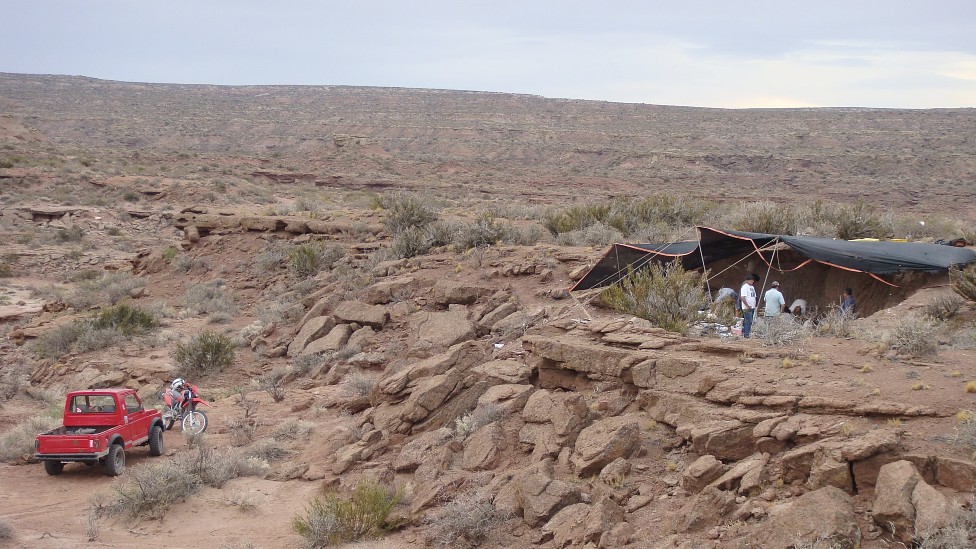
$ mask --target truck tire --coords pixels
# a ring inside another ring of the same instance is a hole
[[[125,466],[125,456],[124,447],[120,444],[113,444],[110,448],[106,457],[104,466],[106,474],[110,476],[119,476],[124,472]]]
[[[52,461],[48,460],[44,462],[44,467],[47,474],[52,476],[60,474],[62,472],[64,467],[64,463],[59,461]]]
[[[153,425],[150,430],[149,435],[149,456],[159,456],[164,453],[163,430],[160,425]]]

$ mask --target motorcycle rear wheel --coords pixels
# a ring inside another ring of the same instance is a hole
[[[184,433],[194,435],[202,433],[206,430],[208,422],[207,416],[201,411],[188,411],[182,420],[182,428]]]

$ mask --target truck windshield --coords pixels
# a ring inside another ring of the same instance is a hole
[[[77,395],[72,398],[71,405],[71,411],[75,413],[115,413],[115,399],[110,395]]]

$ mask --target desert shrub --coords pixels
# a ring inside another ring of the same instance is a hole
[[[176,271],[184,273],[188,273],[194,269],[205,272],[210,270],[209,262],[203,258],[195,258],[187,254],[180,254],[170,262],[170,266]]]
[[[289,418],[279,424],[273,431],[272,435],[275,440],[304,440],[309,438],[314,428],[314,423],[294,418]]]
[[[255,256],[253,264],[258,272],[262,273],[266,273],[286,266],[289,256],[288,252],[280,246],[272,244],[264,251]]]
[[[511,224],[499,222],[490,212],[483,212],[474,221],[468,224],[462,224],[457,232],[453,243],[458,250],[485,247],[509,240],[514,231]]]
[[[976,349],[976,324],[969,324],[958,329],[951,334],[951,344],[952,348],[969,350]]]
[[[317,353],[301,354],[293,360],[292,365],[293,370],[299,375],[304,375],[324,364],[327,358],[325,355]]]
[[[86,323],[82,322],[70,322],[72,323],[62,324],[44,333],[38,337],[35,346],[35,350],[41,357],[48,358],[58,358],[71,352],[75,344],[85,331],[86,327]]]
[[[757,317],[754,321],[752,332],[753,337],[760,339],[764,346],[777,346],[794,345],[802,342],[812,335],[812,329],[805,327],[804,323],[789,314],[783,314],[775,317]]]
[[[201,479],[191,471],[185,469],[175,459],[151,463],[145,467],[131,469],[113,484],[111,496],[96,504],[97,514],[120,515],[130,518],[157,518],[163,516],[171,505],[184,501],[202,485]]]
[[[376,204],[387,212],[382,223],[390,233],[395,236],[409,229],[422,229],[436,220],[438,216],[437,212],[430,200],[423,196],[419,195],[403,193],[396,193],[380,196]]]
[[[559,234],[556,239],[557,243],[564,246],[605,245],[624,240],[624,235],[618,230],[600,221],[592,224],[584,228]]]
[[[377,537],[398,525],[390,522],[390,514],[402,498],[402,491],[396,490],[367,481],[360,481],[352,494],[347,498],[336,493],[314,498],[307,504],[304,515],[296,516],[292,521],[293,529],[304,538],[308,547],[316,548]]]
[[[230,441],[233,446],[243,446],[253,442],[257,427],[256,420],[246,417],[242,417],[226,421],[227,431],[230,436]]]
[[[891,226],[876,212],[875,207],[862,200],[858,200],[852,204],[845,205],[836,210],[836,215],[834,221],[836,228],[836,237],[847,240],[861,238],[885,238],[891,236]]]
[[[413,227],[409,227],[396,233],[391,247],[391,251],[395,257],[403,259],[414,257],[428,253],[433,245],[427,233],[423,228]]]
[[[158,320],[152,313],[141,308],[124,304],[121,304],[103,309],[95,315],[92,321],[92,327],[99,329],[114,329],[127,336],[143,334],[160,326]]]
[[[969,302],[976,302],[976,263],[964,269],[952,268],[949,270],[951,285],[954,292]]]
[[[935,296],[929,302],[925,304],[924,311],[926,315],[938,320],[947,320],[955,316],[964,303],[963,299],[957,295],[951,294]]]
[[[180,254],[180,250],[178,247],[170,245],[165,248],[162,253],[163,258],[166,262],[170,262]]]
[[[698,319],[698,310],[708,303],[704,290],[705,274],[693,271],[685,271],[678,260],[667,264],[651,263],[637,271],[631,270],[626,277],[603,292],[603,301],[612,308],[649,320],[652,324],[671,331],[682,333],[686,332],[690,324]]]
[[[494,532],[502,526],[508,516],[499,510],[489,501],[469,493],[460,495],[452,501],[445,505],[439,513],[426,521],[431,527],[429,534],[430,541],[435,545],[447,547],[477,547]]]
[[[359,396],[369,396],[372,392],[375,386],[376,382],[374,379],[361,373],[356,373],[348,377],[343,384],[343,390],[348,394]]]
[[[226,336],[209,331],[205,331],[194,337],[186,344],[178,344],[172,354],[172,358],[180,367],[180,371],[188,377],[195,377],[206,373],[219,372],[233,363],[235,354],[233,342]]]
[[[850,313],[846,313],[837,308],[832,308],[825,313],[818,317],[815,323],[814,334],[818,336],[849,337],[853,335],[854,331],[854,324],[855,316]]]
[[[911,356],[933,355],[938,349],[937,326],[932,320],[916,315],[911,315],[901,319],[883,339],[884,345],[889,349]]]
[[[84,231],[79,225],[73,225],[68,228],[59,228],[55,233],[54,237],[56,241],[61,243],[74,242],[80,242],[84,236]]]
[[[284,400],[286,396],[286,390],[284,386],[284,379],[288,372],[285,369],[279,368],[265,374],[260,378],[259,383],[260,387],[272,398],[274,402],[280,402]]]
[[[711,202],[671,195],[656,195],[637,200],[627,199],[618,199],[611,202],[580,205],[575,205],[563,210],[549,210],[542,216],[542,225],[554,236],[585,230],[599,224],[610,228],[628,238],[649,226],[675,227],[693,225],[702,222],[714,206]],[[589,236],[592,239],[601,233],[591,232]],[[602,234],[609,234],[604,228]]]
[[[12,264],[5,260],[0,263],[0,278],[8,278],[13,276],[14,270]]]
[[[335,263],[345,255],[344,250],[338,246],[331,246],[327,247],[320,244],[308,243],[294,247],[288,252],[289,268],[297,275],[301,277],[309,277],[314,276],[324,269],[332,269]]]
[[[729,222],[734,230],[772,234],[785,234],[790,235],[797,234],[799,219],[797,212],[787,205],[778,204],[768,201],[758,201],[760,202],[747,203],[734,210],[730,214]]]
[[[0,519],[0,542],[12,539],[14,534],[13,528],[10,524],[6,519]],[[0,165],[0,167],[6,167],[1,165]]]
[[[584,229],[599,222],[604,222],[610,214],[610,204],[589,204],[587,205],[575,205],[563,210],[549,210],[543,215],[542,224],[554,237],[561,234]]]
[[[38,415],[19,422],[16,426],[0,436],[0,461],[7,462],[23,459],[31,461],[34,449],[34,443],[36,435],[59,426],[61,421],[59,417],[52,417],[48,415]]]
[[[237,309],[232,297],[227,293],[225,282],[219,278],[207,282],[191,286],[186,292],[185,305],[188,310],[196,314],[213,314],[217,313],[232,314],[236,313]]]
[[[84,309],[105,302],[114,305],[124,298],[130,295],[131,291],[145,286],[146,282],[128,273],[120,272],[104,273],[96,278],[81,280],[74,292],[69,295],[66,301],[68,305],[78,309]]]
[[[98,328],[89,323],[84,323],[84,328],[80,333],[77,339],[72,346],[72,350],[76,352],[89,352],[117,345],[126,340],[126,336],[120,331],[114,328]]]
[[[506,418],[508,414],[504,408],[500,407],[492,403],[479,405],[476,409],[461,417],[455,419],[454,434],[455,439],[463,441],[470,435],[482,427],[496,421],[500,421]]]

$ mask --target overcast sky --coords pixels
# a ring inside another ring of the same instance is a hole
[[[919,108],[976,106],[976,0],[681,1],[427,0],[378,1],[358,0],[0,0],[4,21],[0,39],[0,72],[80,75],[122,81],[217,84],[316,84],[458,89],[535,94],[548,97],[732,108],[834,106]]]

